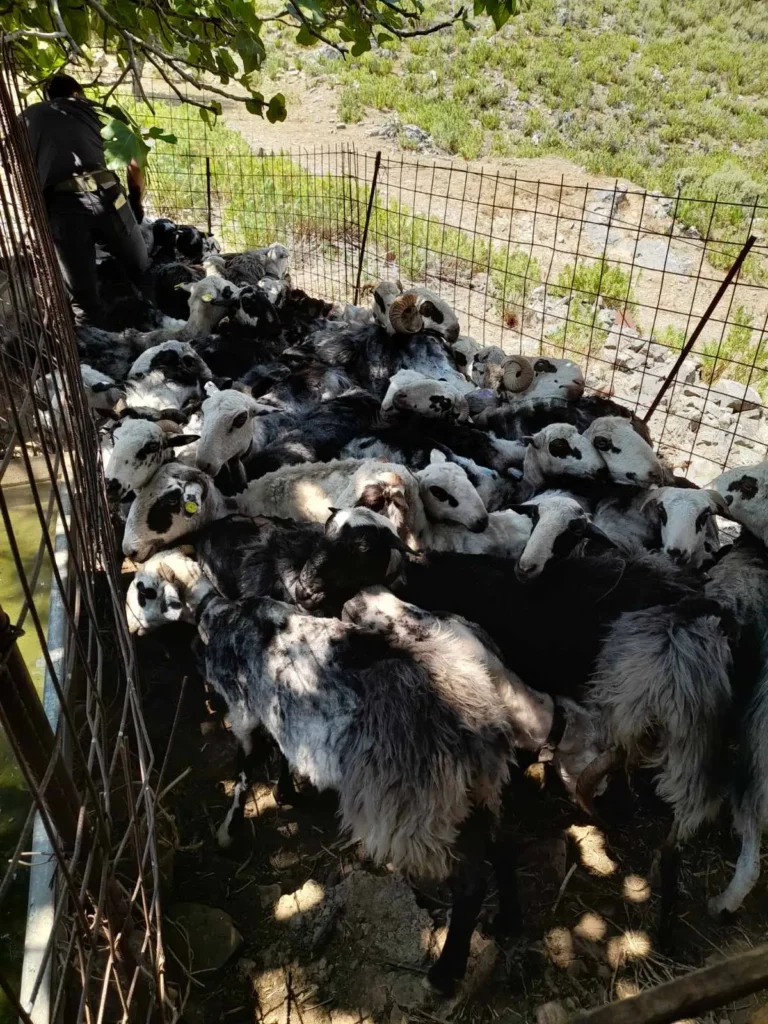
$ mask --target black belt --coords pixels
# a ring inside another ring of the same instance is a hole
[[[105,169],[75,175],[60,182],[53,186],[52,191],[57,192],[94,192],[100,187],[110,187],[119,185],[119,180],[113,172]]]

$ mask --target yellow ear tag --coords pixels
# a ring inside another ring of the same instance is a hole
[[[185,501],[184,508],[185,512],[190,516],[196,514],[199,509],[199,506],[197,502],[193,500]]]
[[[207,302],[211,302],[213,298],[213,294],[211,293],[206,293],[202,295],[202,301]]]

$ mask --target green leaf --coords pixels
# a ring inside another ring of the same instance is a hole
[[[270,123],[283,122],[287,116],[287,112],[285,104],[285,98],[283,94],[277,93],[270,99],[267,111],[267,118]]]
[[[207,125],[211,127],[215,124],[215,117],[209,109],[205,108],[199,108],[200,116],[203,121]]]
[[[111,170],[119,170],[125,167],[133,160],[141,167],[145,167],[150,149],[142,138],[127,125],[119,120],[112,118],[103,128],[101,134],[105,141],[105,155],[107,168]]]
[[[371,43],[369,37],[358,37],[351,49],[351,54],[354,56],[359,56],[371,50]]]
[[[257,94],[257,95],[247,100],[245,104],[247,112],[257,116],[263,116],[264,98],[261,94]]]
[[[324,13],[320,5],[313,0],[294,0],[296,6],[301,8],[303,13],[313,24],[321,26],[325,24],[326,20]]]
[[[162,128],[158,126],[152,126],[147,130],[147,134],[151,139],[165,142],[169,144],[176,144],[178,140],[176,135],[172,134],[166,134]]]
[[[261,65],[265,57],[265,51],[264,46],[259,37],[253,35],[241,29],[233,39],[233,44],[243,64],[244,72],[248,74],[258,69]],[[233,77],[236,72],[232,71]]]
[[[217,63],[218,62],[225,68],[226,74],[230,77],[235,77],[239,72],[237,64],[226,48],[219,48],[216,52]]]
[[[298,45],[307,47],[315,45],[318,42],[317,37],[312,35],[309,31],[306,25],[302,25],[295,38]]]
[[[377,41],[380,46],[386,43],[393,41],[394,37],[385,33],[381,33],[376,36]]]
[[[222,113],[222,106],[220,102],[213,100],[209,102],[209,106],[213,114],[219,117]]]

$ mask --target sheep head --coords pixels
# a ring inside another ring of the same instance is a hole
[[[202,404],[202,427],[196,455],[196,463],[199,469],[214,478],[226,463],[235,458],[243,459],[254,447],[254,421],[260,408],[254,398],[237,390],[228,390],[210,394]]]
[[[637,432],[628,419],[618,416],[607,416],[594,420],[584,433],[601,455],[611,478],[615,483],[641,487],[662,484],[664,473],[662,465],[650,446]]]
[[[448,522],[463,526],[471,532],[480,533],[487,529],[489,521],[488,512],[481,498],[462,467],[448,461],[446,455],[435,448],[431,453],[429,465],[415,474],[425,512],[428,518],[434,522]]]
[[[716,490],[667,487],[658,488],[650,492],[642,507],[653,507],[658,517],[662,548],[675,563],[695,569],[701,568],[713,557],[719,546],[719,537],[714,517],[718,515],[731,519],[731,511],[723,498]]]
[[[730,469],[711,482],[709,488],[715,490],[722,496],[731,518],[745,527],[748,531],[768,545],[768,461],[756,465]]]
[[[121,500],[132,491],[137,491],[149,482],[163,463],[171,459],[176,448],[186,446],[198,440],[197,435],[171,434],[164,431],[159,423],[145,419],[130,419],[121,420],[112,432],[113,448],[105,460],[104,469],[108,496],[111,501]]]

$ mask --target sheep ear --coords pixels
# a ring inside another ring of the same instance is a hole
[[[526,516],[535,521],[539,515],[539,509],[537,505],[533,504],[518,504],[509,506],[508,509],[518,514]]]
[[[430,464],[435,465],[445,463],[448,461],[446,455],[438,449],[433,449],[430,454]]]
[[[652,491],[644,500],[641,506],[641,511],[645,510],[648,505],[653,502],[653,503],[657,502],[658,498],[656,492]]]
[[[342,510],[336,507],[329,506],[328,509],[331,515],[332,516],[338,513],[338,512]]]
[[[719,492],[712,489],[707,489],[706,492],[716,514],[724,518],[733,519],[732,514],[722,495]]]
[[[174,289],[188,292],[186,293],[191,294],[192,287],[192,283],[186,282],[176,284]]]
[[[612,547],[617,547],[617,544],[608,535],[592,522],[588,520],[584,536],[597,540],[600,540]]]
[[[164,446],[167,448],[174,448],[184,446],[195,442],[200,439],[200,435],[193,435],[177,434],[175,435],[168,435],[164,440]]]
[[[519,439],[521,444],[525,446],[531,446],[535,447],[535,440],[533,436],[528,435],[523,437]]]

